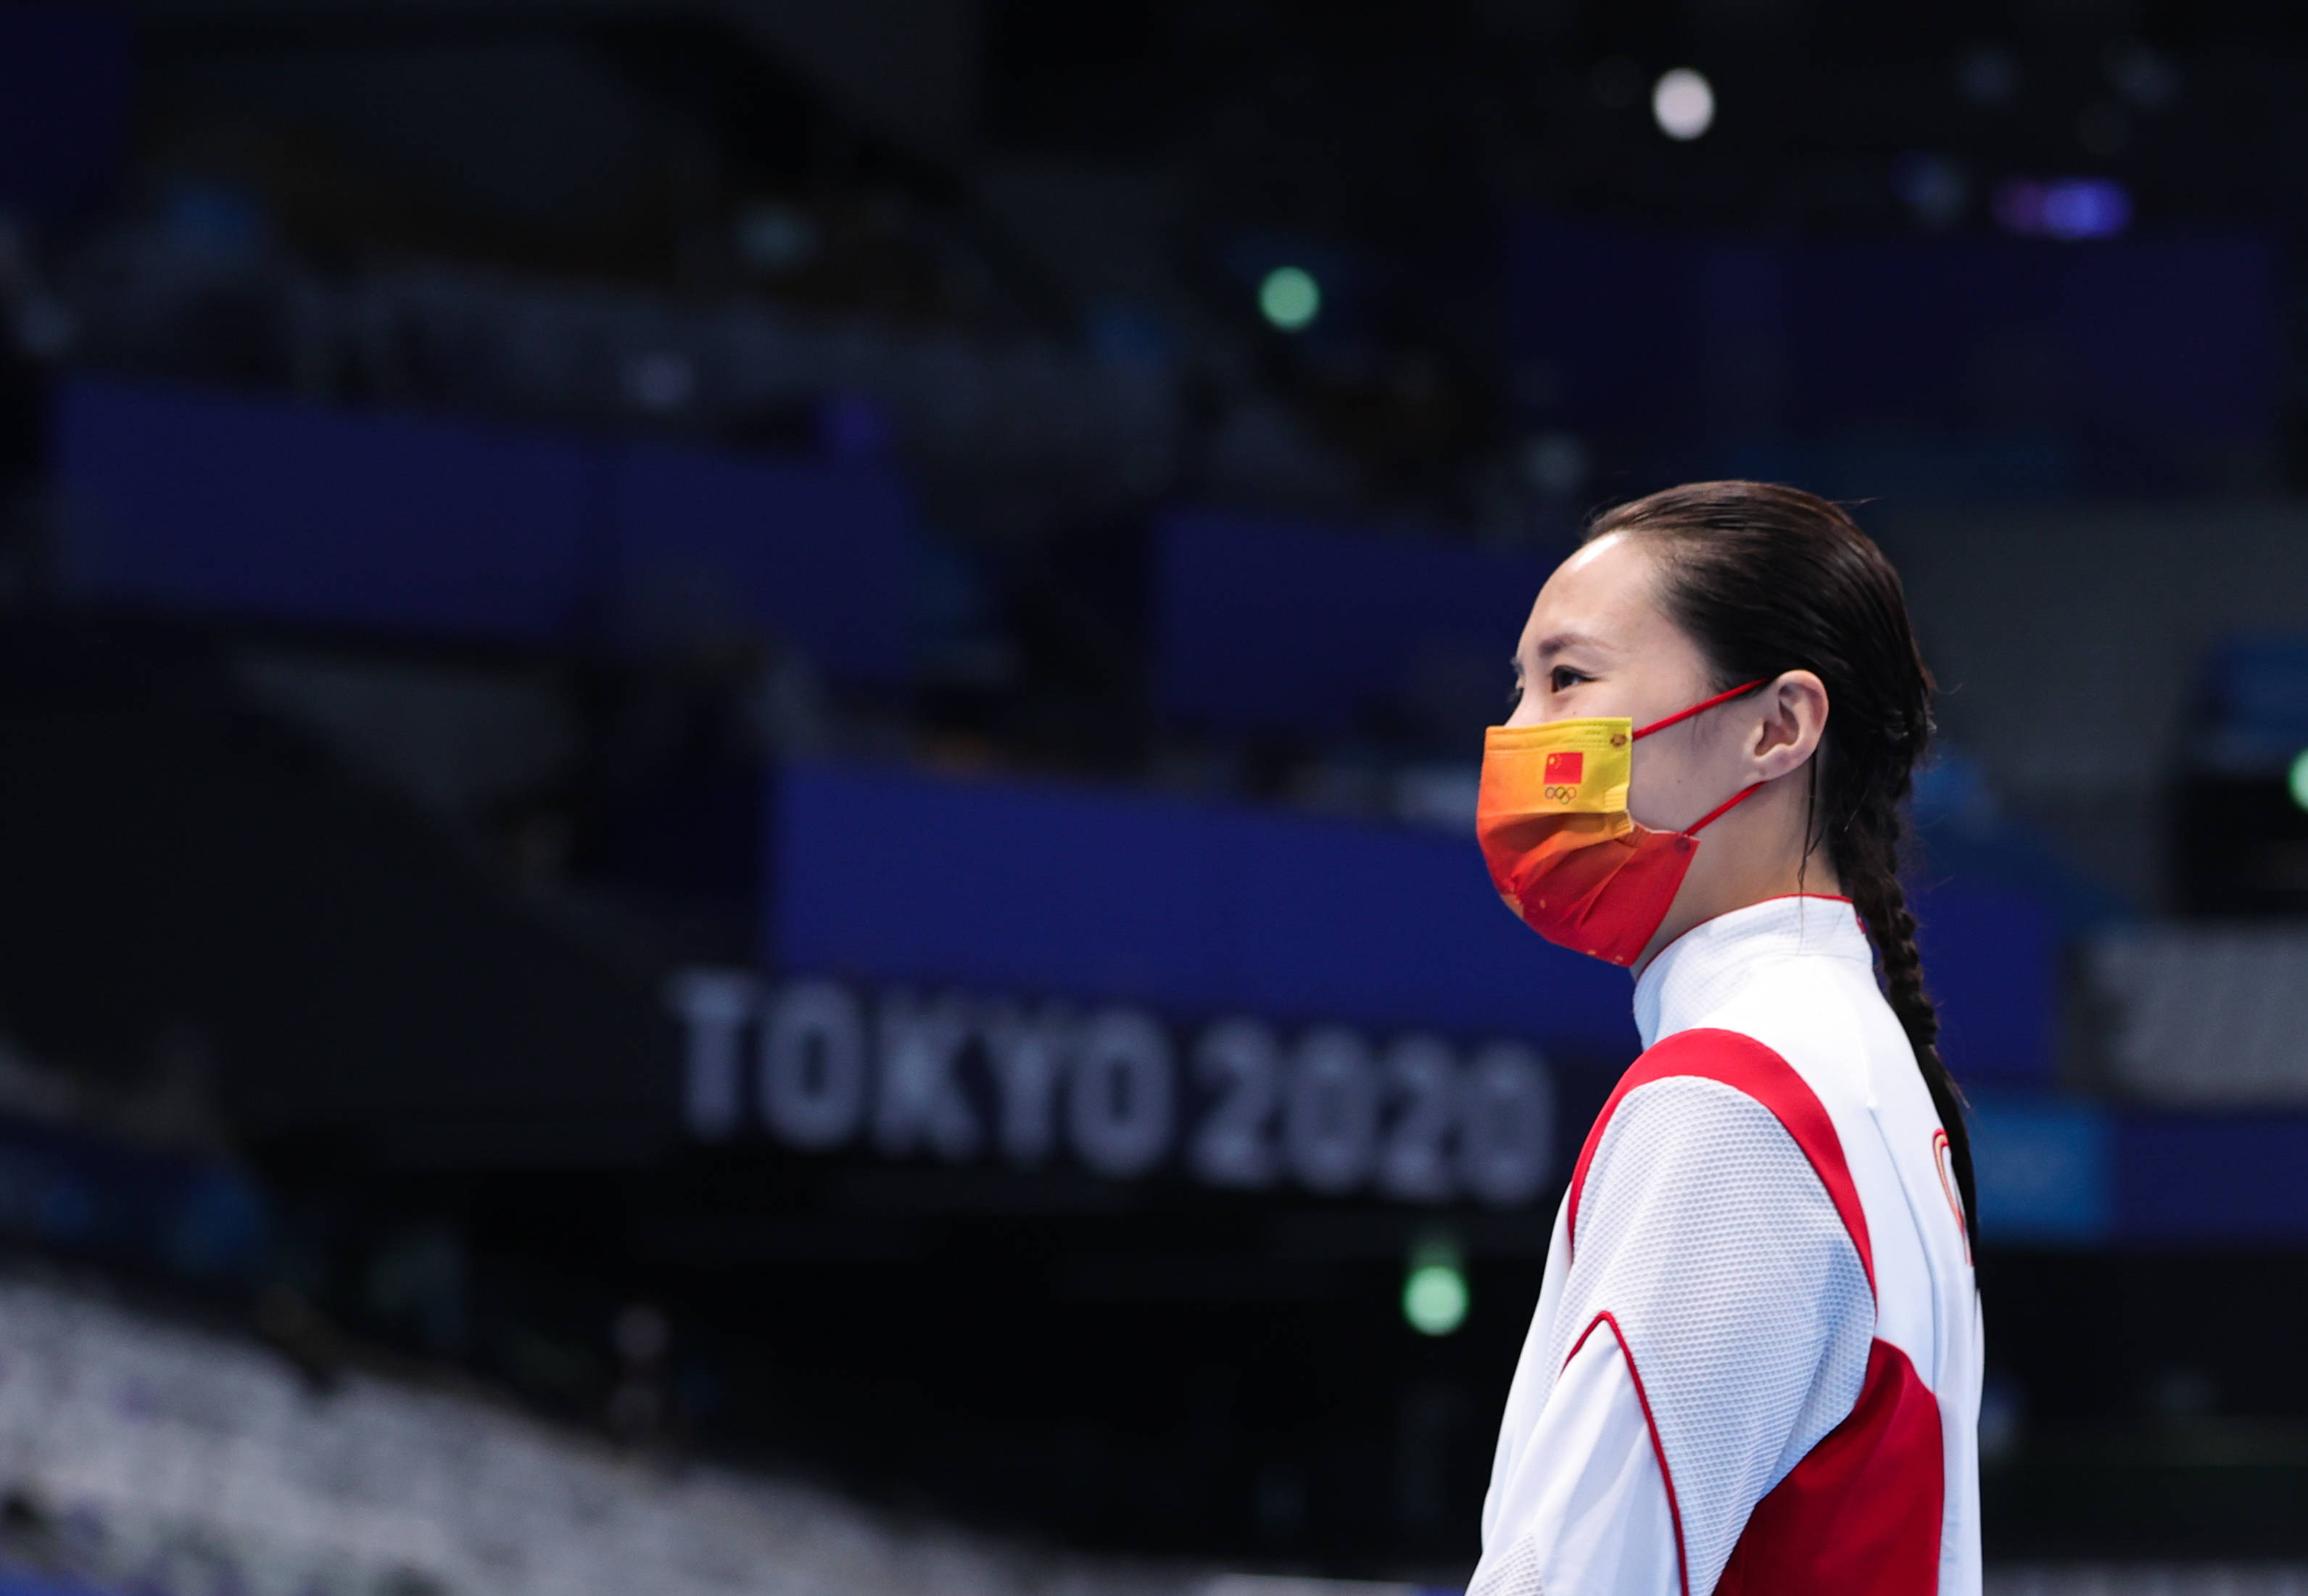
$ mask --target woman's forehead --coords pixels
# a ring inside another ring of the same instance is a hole
[[[1632,647],[1666,621],[1654,600],[1651,559],[1635,540],[1614,533],[1580,549],[1559,565],[1537,595],[1523,634],[1524,649],[1533,653],[1557,651],[1559,644],[1572,641],[1602,647]]]

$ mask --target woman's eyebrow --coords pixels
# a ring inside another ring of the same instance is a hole
[[[1551,635],[1539,643],[1535,651],[1538,658],[1545,660],[1572,647],[1580,646],[1600,649],[1606,648],[1599,639],[1582,633],[1567,632]]]

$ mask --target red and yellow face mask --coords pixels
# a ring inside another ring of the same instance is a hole
[[[1570,719],[1527,727],[1492,727],[1486,732],[1477,811],[1477,836],[1494,884],[1510,908],[1533,929],[1554,944],[1625,967],[1634,962],[1663,921],[1695,854],[1698,832],[1757,789],[1758,783],[1744,789],[1684,832],[1658,832],[1635,822],[1627,808],[1633,742],[1754,690],[1758,680],[1715,696],[1637,730],[1627,718]]]

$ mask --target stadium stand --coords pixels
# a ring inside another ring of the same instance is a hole
[[[148,1592],[165,1596],[232,1589],[255,1595],[516,1596],[520,1593],[763,1592],[799,1596],[1097,1592],[1149,1596],[1193,1588],[1189,1573],[1086,1560],[867,1512],[823,1489],[629,1453],[538,1422],[468,1391],[356,1372],[319,1389],[278,1352],[71,1289],[21,1277],[0,1283],[0,1487],[7,1495],[0,1591]]]

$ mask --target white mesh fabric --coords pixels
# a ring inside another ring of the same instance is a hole
[[[1710,1080],[1671,1076],[1630,1091],[1606,1126],[1579,1198],[1571,1264],[1548,1365],[1557,1370],[1597,1314],[1610,1311],[1623,1335],[1660,1437],[1681,1518],[1692,1596],[1712,1590],[1754,1506],[1854,1405],[1861,1387],[1873,1333],[1873,1301],[1855,1247],[1811,1163],[1770,1111],[1739,1091]]]
[[[1503,1555],[1494,1560],[1486,1557],[1468,1588],[1468,1596],[1545,1596],[1540,1575],[1540,1563],[1532,1537],[1528,1533],[1519,1536]]]

